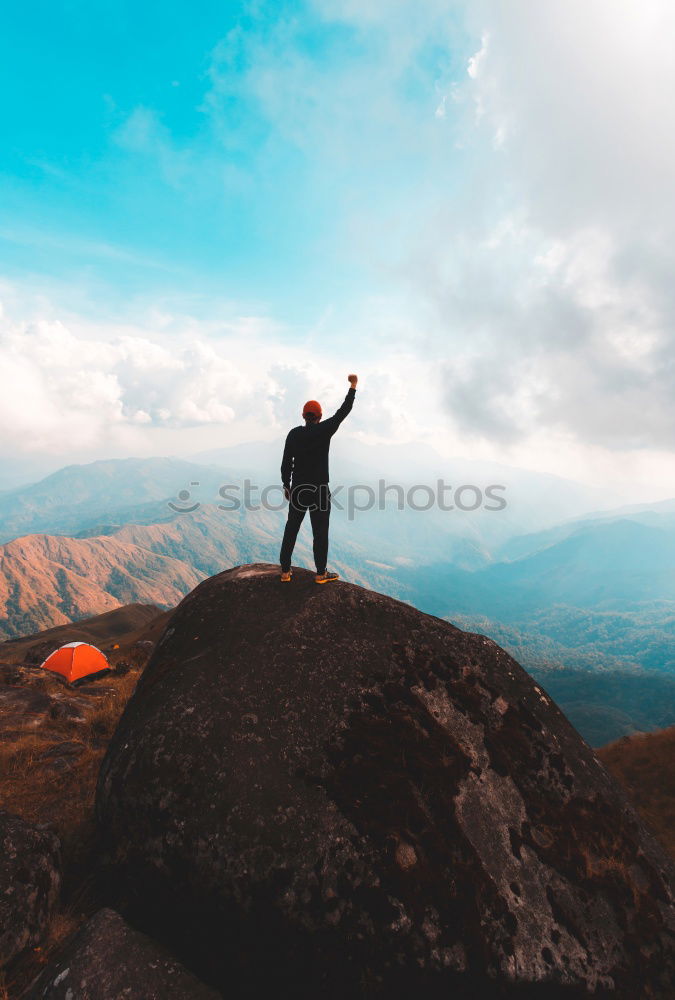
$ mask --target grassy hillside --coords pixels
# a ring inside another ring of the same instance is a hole
[[[73,641],[90,642],[117,659],[126,655],[138,643],[154,642],[163,628],[171,612],[150,604],[132,603],[105,613],[0,643],[0,663],[12,664],[27,663],[41,663],[51,649]]]
[[[647,734],[641,733],[621,739],[597,751],[597,755],[626,791],[637,809],[671,856],[675,857],[675,725],[665,730]]]
[[[150,603],[166,608],[174,605],[204,576],[187,562],[155,551],[140,544],[112,536],[87,539],[73,539],[63,536],[33,535],[16,539],[0,547],[0,638],[11,638],[69,622],[133,602]]]

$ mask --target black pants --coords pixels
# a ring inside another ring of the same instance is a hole
[[[280,554],[280,563],[282,571],[287,572],[291,566],[291,559],[298,532],[307,510],[309,510],[313,534],[313,552],[317,573],[325,573],[327,564],[329,520],[330,516],[330,492],[327,485],[293,485],[288,513]]]

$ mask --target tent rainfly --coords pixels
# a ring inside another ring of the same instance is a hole
[[[88,643],[75,641],[68,643],[53,651],[41,664],[42,668],[61,674],[70,683],[85,677],[111,668],[105,655],[96,647]]]

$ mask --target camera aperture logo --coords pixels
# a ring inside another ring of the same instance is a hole
[[[191,513],[195,511],[201,506],[200,502],[193,503],[189,506],[185,506],[191,499],[191,492],[187,489],[183,488],[178,492],[177,497],[179,504],[177,504],[172,501],[168,501],[168,506],[174,511],[182,513]],[[192,481],[189,486],[200,486],[200,481]]]

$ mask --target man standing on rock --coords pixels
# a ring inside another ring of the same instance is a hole
[[[281,582],[291,582],[291,559],[298,532],[305,514],[309,509],[313,535],[313,551],[316,568],[316,584],[323,584],[338,579],[338,573],[327,571],[328,536],[330,512],[329,469],[328,458],[331,438],[353,407],[358,377],[352,374],[348,376],[350,387],[342,404],[333,416],[322,421],[322,408],[316,400],[310,400],[305,404],[302,414],[305,424],[293,428],[287,436],[281,467],[281,474],[285,497],[289,502],[288,516],[280,552]]]

